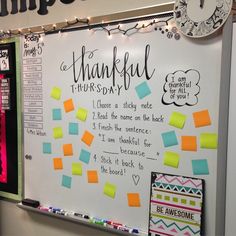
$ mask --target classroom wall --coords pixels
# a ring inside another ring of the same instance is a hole
[[[121,1],[113,0],[87,0],[81,1],[77,0],[72,4],[68,5],[64,5],[58,0],[53,6],[49,8],[49,13],[45,16],[39,16],[36,11],[32,12],[28,11],[24,13],[20,13],[13,15],[9,15],[1,18],[1,25],[0,29],[12,29],[21,28],[64,21],[66,19],[70,20],[70,18],[76,16],[79,18],[90,16],[98,16],[135,9],[158,5],[158,4],[173,1],[163,0],[119,0]],[[102,236],[115,235],[110,232],[105,232],[89,227],[41,215],[31,212],[27,212],[17,207],[15,203],[0,199],[0,236],[42,236],[40,235],[57,236],[92,236],[90,235]]]

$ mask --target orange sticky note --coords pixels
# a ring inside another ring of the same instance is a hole
[[[91,170],[87,171],[88,184],[89,183],[98,183],[98,174],[96,170]]]
[[[81,139],[83,142],[89,146],[92,144],[94,137],[95,136],[88,131],[85,131]]]
[[[73,154],[73,148],[72,144],[64,144],[63,146],[63,150],[64,156],[72,156]]]
[[[139,193],[127,193],[128,203],[129,206],[132,207],[140,207],[140,200]]]
[[[202,127],[206,126],[211,125],[211,121],[210,116],[208,110],[201,110],[203,111],[194,112],[193,115],[194,123],[196,128],[201,127]]]
[[[64,109],[66,113],[67,113],[74,110],[74,106],[73,101],[72,99],[67,99],[69,100],[64,101]]]
[[[184,151],[197,151],[197,140],[196,136],[181,136],[181,149]]]
[[[63,165],[62,158],[55,158],[53,159],[54,169],[57,170],[63,169]]]

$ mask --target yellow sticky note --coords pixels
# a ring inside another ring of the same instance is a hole
[[[164,165],[170,166],[176,168],[178,168],[179,162],[179,158],[180,158],[178,153],[172,152],[171,152],[168,151],[164,153]]]
[[[89,146],[91,145],[94,138],[93,133],[92,135],[89,131],[85,131],[81,139],[83,142]]]
[[[218,145],[218,135],[214,133],[201,133],[200,136],[200,146],[201,148],[210,149],[217,149]]]
[[[67,99],[69,100],[64,101],[64,109],[66,113],[67,113],[74,110],[74,106],[73,101],[72,99]]]
[[[63,150],[64,156],[72,156],[73,154],[73,148],[72,144],[64,144],[63,146]]]
[[[76,116],[76,118],[82,121],[86,121],[87,117],[88,110],[87,112],[87,110],[83,108],[79,108],[77,111]]]
[[[112,198],[115,198],[116,190],[116,186],[108,182],[106,182],[104,186],[104,191],[103,189],[104,194]]]
[[[197,140],[196,136],[181,136],[181,149],[184,151],[197,151]]]
[[[140,207],[140,200],[139,193],[127,193],[128,203],[129,206],[132,207]]]
[[[78,175],[82,176],[82,164],[80,163],[72,163],[72,175]]]
[[[184,127],[186,119],[187,118],[186,115],[183,114],[179,112],[172,112],[171,117],[170,115],[169,125],[174,126],[174,127],[182,129]]]
[[[194,112],[193,115],[194,123],[196,128],[201,127],[202,127],[206,126],[211,125],[211,121],[210,116],[208,110],[201,110],[203,111]]]
[[[63,131],[61,127],[56,127],[54,128],[53,129],[53,137],[56,139],[63,138]]]
[[[50,96],[55,99],[58,100],[60,100],[61,96],[61,89],[57,87],[53,87],[53,90],[52,88]]]
[[[96,170],[89,170],[88,172],[87,170],[87,175],[88,183],[98,183],[98,174]]]
[[[55,158],[53,159],[54,169],[57,170],[63,169],[63,165],[62,158]]]

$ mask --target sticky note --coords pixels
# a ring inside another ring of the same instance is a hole
[[[61,127],[56,127],[54,128],[53,129],[53,137],[56,139],[63,138],[63,131]]]
[[[74,106],[73,101],[72,99],[67,99],[69,100],[64,101],[64,109],[66,113],[70,112],[74,110]]]
[[[108,182],[106,182],[104,186],[103,193],[109,197],[114,198],[115,198],[116,190],[116,186]]]
[[[53,108],[52,113],[53,120],[61,120],[62,118],[61,109],[54,109]]]
[[[142,99],[152,93],[151,92],[151,91],[146,81],[142,83],[135,87],[136,92],[140,100],[141,99]]]
[[[173,126],[177,128],[182,129],[184,127],[186,119],[187,118],[186,115],[183,114],[179,112],[172,112],[171,117],[170,115],[169,125]]]
[[[96,170],[89,170],[88,169],[87,174],[88,183],[98,183],[98,174]]]
[[[85,131],[81,139],[83,142],[89,146],[92,144],[94,138],[93,133],[92,135],[89,131]]]
[[[171,152],[168,151],[164,153],[164,165],[170,166],[176,168],[178,168],[179,162],[179,160],[180,158],[178,153],[172,152]]]
[[[198,160],[192,160],[192,166],[193,174],[196,175],[207,175],[209,174],[208,163],[206,159],[200,159]]]
[[[170,132],[166,132],[161,134],[164,146],[164,147],[175,146],[173,145],[178,145],[178,142],[177,137],[175,131],[168,131]]]
[[[73,154],[73,148],[72,144],[63,144],[63,150],[64,156],[72,156]]]
[[[43,143],[43,153],[46,154],[51,154],[52,152],[51,143]]]
[[[55,99],[58,100],[60,100],[61,96],[61,89],[57,87],[53,87],[53,90],[52,88],[50,96]]]
[[[193,117],[194,123],[196,128],[201,127],[207,126],[211,125],[211,120],[208,110],[203,110],[201,111],[195,112],[193,113]]]
[[[72,178],[70,176],[64,175],[62,177],[62,186],[70,189],[71,187]]]
[[[197,140],[196,136],[181,136],[181,149],[184,151],[197,151]]]
[[[200,136],[200,146],[201,148],[210,149],[217,149],[218,143],[218,135],[214,133],[201,133]]]
[[[91,156],[90,152],[86,151],[87,150],[82,149],[80,153],[79,160],[87,164],[89,163],[90,159],[90,154]]]
[[[140,207],[140,200],[139,193],[127,193],[128,203],[129,206],[132,207]]]
[[[82,176],[82,164],[80,163],[72,163],[72,175],[78,175]]]
[[[55,170],[59,170],[63,169],[63,165],[62,158],[53,158],[53,162],[54,168]]]
[[[79,128],[78,123],[74,123],[70,122],[69,125],[69,134],[72,135],[78,135],[79,131]]]
[[[79,108],[76,113],[76,118],[82,121],[86,121],[87,117],[88,110],[87,112],[87,110],[83,108]]]

